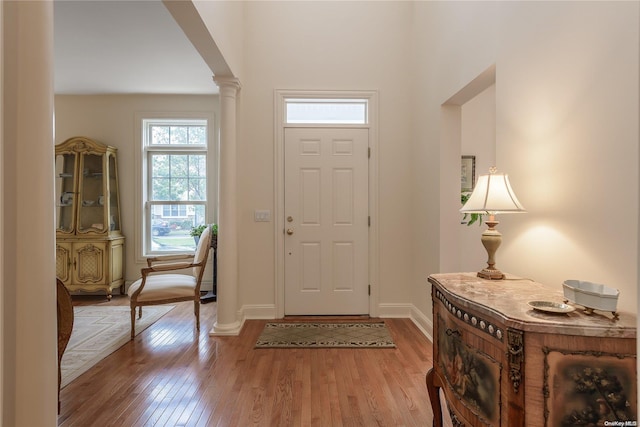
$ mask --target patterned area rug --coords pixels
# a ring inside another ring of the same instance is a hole
[[[130,340],[130,306],[75,306],[74,311],[74,323],[71,337],[61,362],[61,387],[65,386],[107,356],[125,344]],[[141,319],[136,318],[136,336],[175,307],[174,306],[143,306],[143,315]]]
[[[395,345],[384,322],[344,322],[340,323],[310,322],[283,322],[279,323],[267,323],[254,348],[333,348],[337,347],[350,348],[395,348]]]

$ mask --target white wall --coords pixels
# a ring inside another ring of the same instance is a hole
[[[213,113],[217,120],[219,109],[218,95],[56,95],[55,100],[55,144],[74,136],[85,136],[118,148],[118,174],[119,178],[122,228],[125,239],[125,279],[128,284],[139,277],[141,268],[147,265],[140,261],[141,254],[136,252],[136,247],[134,243],[136,238],[135,205],[140,202],[135,198],[135,189],[138,178],[135,173],[136,150],[140,148],[135,117],[136,113],[195,112],[204,112]],[[209,290],[212,281],[210,272],[205,272],[203,286]],[[215,209],[215,203],[211,203],[210,209]],[[217,125],[213,132],[217,133]]]
[[[439,164],[428,153],[439,145],[439,105],[492,64],[496,64],[496,166],[508,173],[521,201],[530,212],[524,215],[504,215],[500,217],[504,243],[498,252],[499,267],[503,270],[561,288],[562,280],[573,278],[601,282],[620,289],[619,309],[636,312],[638,278],[638,34],[639,6],[637,2],[416,2],[415,26],[416,48],[416,111],[425,118],[415,126],[419,142],[414,146],[414,162],[433,168],[443,168],[457,160],[453,151],[446,162]],[[415,252],[416,262],[434,254],[433,248],[422,246]],[[434,271],[416,268],[415,286],[419,286],[418,278]],[[424,207],[432,194],[418,194]],[[419,186],[428,174],[417,170]],[[450,182],[439,182],[441,189],[450,188]],[[457,215],[458,206],[451,205],[451,215]]]

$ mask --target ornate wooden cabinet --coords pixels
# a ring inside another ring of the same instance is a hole
[[[547,427],[584,425],[635,425],[637,409],[636,356],[636,316],[622,312],[617,320],[609,313],[596,312],[589,316],[580,309],[567,313],[551,313],[532,309],[527,302],[537,300],[563,302],[561,286],[555,288],[524,279],[510,278],[501,281],[480,279],[473,273],[433,274],[428,280],[432,285],[434,340],[434,366],[427,375],[427,385],[434,414],[434,426],[442,426],[442,415],[439,389],[443,391],[448,411],[454,426],[512,426]],[[619,420],[620,424],[606,423]]]
[[[121,230],[116,153],[117,149],[84,137],[75,137],[55,146],[55,155],[56,221],[57,225],[56,242],[56,272],[69,291],[104,291],[110,300],[113,289],[124,285],[124,237]]]

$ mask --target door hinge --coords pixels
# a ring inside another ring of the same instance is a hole
[[[371,156],[371,149],[372,148],[368,147],[368,158],[372,157]]]
[[[368,294],[370,297],[371,293],[371,286],[369,283],[368,288]]]
[[[368,225],[370,228],[371,224],[371,218],[372,217],[368,216]]]

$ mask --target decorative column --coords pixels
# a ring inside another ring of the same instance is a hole
[[[219,174],[220,178],[219,199],[217,264],[217,319],[209,335],[239,335],[241,324],[237,317],[238,281],[237,213],[236,182],[237,173],[236,160],[236,104],[237,94],[240,88],[239,80],[234,77],[214,77],[214,82],[218,85],[220,93],[220,145]]]
[[[0,137],[0,186],[1,190],[0,213],[0,278],[3,287],[0,292],[2,335],[2,377],[1,394],[3,398],[1,424],[17,426],[55,426],[57,409],[57,352],[55,266],[54,172],[53,1],[4,1],[0,6],[2,13],[0,61],[3,84],[1,95],[2,133]]]

